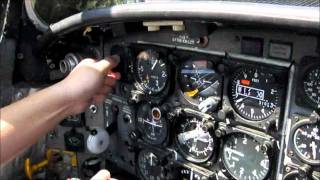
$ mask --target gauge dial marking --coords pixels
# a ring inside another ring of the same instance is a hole
[[[213,68],[213,63],[207,60],[189,60],[182,64],[181,68],[179,71],[179,83],[182,91],[186,98],[188,98],[199,103],[205,99],[210,96],[215,96],[219,94],[220,88],[220,76]]]
[[[150,95],[160,93],[165,87],[167,83],[168,79],[168,68],[164,60],[159,57],[160,56],[158,52],[149,49],[144,51],[140,52],[137,58],[137,80],[141,87],[143,91],[144,91]]]
[[[178,132],[176,137],[179,150],[180,150],[187,160],[189,160],[193,162],[201,162],[205,161],[211,157],[213,153],[213,151],[215,147],[215,139],[208,133],[210,132],[205,132],[202,127],[203,125],[201,121],[195,118],[186,118],[178,127]]]
[[[320,109],[320,65],[316,66],[314,66],[308,70],[303,79],[303,84],[304,92],[307,97],[307,98],[309,101],[315,108]]]
[[[142,139],[151,144],[153,144],[157,145],[161,144],[166,140],[168,132],[168,125],[167,120],[163,117],[160,115],[163,113],[161,113],[159,108],[151,108],[151,106],[147,104],[143,104],[145,105],[140,106],[138,110],[137,116],[138,124],[138,129],[141,133],[142,135]]]
[[[251,137],[244,134],[237,133],[229,136],[227,139],[223,148],[223,154],[222,159],[225,166],[228,171],[233,178],[238,179],[248,179],[257,180],[264,179],[267,175],[269,171],[270,160],[267,154],[266,154],[260,150],[260,144],[256,140]]]
[[[160,180],[161,178],[161,168],[158,167],[160,161],[157,155],[156,155],[152,152],[147,150],[143,150],[139,153],[138,158],[138,168],[142,177],[143,180]]]
[[[295,130],[293,137],[293,141],[295,150],[299,156],[307,161],[312,162],[314,162],[320,164],[320,125],[319,123],[317,124],[306,124],[301,126]]]
[[[236,71],[232,78],[231,83],[230,89],[231,103],[235,110],[244,118],[248,120],[252,120],[257,121],[265,119],[272,115],[275,111],[279,104],[279,86],[275,83],[275,79],[274,75],[263,70],[256,68],[241,68]]]

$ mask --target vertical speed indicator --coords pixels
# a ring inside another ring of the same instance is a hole
[[[252,120],[257,121],[265,119],[272,115],[278,106],[279,104],[279,86],[276,82],[275,76],[273,74],[259,68],[239,68],[235,73],[232,78],[230,87],[231,91],[230,98],[231,103],[235,110],[244,118],[248,120]]]

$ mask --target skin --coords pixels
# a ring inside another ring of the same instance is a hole
[[[53,129],[65,118],[69,116],[81,113],[87,108],[89,104],[98,104],[103,102],[106,97],[115,85],[117,81],[120,77],[120,73],[115,73],[111,71],[119,62],[120,60],[118,56],[112,56],[104,60],[102,60],[97,62],[91,59],[85,59],[63,80],[56,84],[44,89],[6,107],[0,109],[1,120],[0,122],[1,144],[0,165],[2,166],[35,143],[43,136]],[[103,170],[103,175],[106,179],[110,179],[110,173],[106,173]]]

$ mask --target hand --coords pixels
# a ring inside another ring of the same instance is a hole
[[[104,169],[102,170],[101,170],[94,176],[89,180],[110,180],[110,176],[111,178],[110,173],[110,172]]]
[[[96,61],[92,59],[86,59],[82,60],[68,76],[60,83],[63,93],[65,93],[67,100],[70,104],[71,108],[71,114],[77,114],[83,112],[91,103],[98,104],[103,102],[106,97],[110,92],[120,78],[120,73],[117,72],[115,73],[110,70],[119,64],[120,59],[119,56],[115,55],[99,61]]]

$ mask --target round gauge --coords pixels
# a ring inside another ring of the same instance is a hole
[[[141,52],[140,52],[137,58],[137,80],[140,86],[144,92],[150,95],[153,95],[161,92],[166,86],[168,79],[168,69],[167,65],[165,61],[159,57],[159,53],[153,50],[146,50]]]
[[[164,142],[167,137],[168,131],[168,124],[166,119],[162,117],[162,113],[160,109],[160,108],[155,107],[151,108],[151,106],[147,104],[145,104],[140,107],[137,114],[138,123],[138,127],[142,135],[143,140],[144,140],[149,143],[152,144],[158,145]]]
[[[214,139],[210,134],[210,133],[203,130],[203,122],[195,118],[184,118],[186,119],[181,119],[182,123],[178,126],[177,135],[177,143],[178,147],[181,152],[185,157],[188,160],[196,163],[200,163],[204,162],[209,159],[212,155],[216,145]]]
[[[294,171],[293,171],[289,173],[284,176],[283,180],[311,180],[310,178],[305,175],[307,174],[303,174],[297,170],[296,170]]]
[[[179,81],[181,88],[181,89],[185,96],[194,99],[198,99],[200,102],[210,96],[215,96],[219,94],[221,85],[220,80],[220,76],[213,68],[213,64],[211,61],[203,60],[193,60],[183,63],[179,73]]]
[[[265,179],[269,171],[270,166],[270,162],[269,158],[267,154],[261,151],[260,144],[253,138],[244,134],[237,133],[229,136],[226,141],[223,147],[223,154],[222,156],[223,162],[227,170],[232,177],[239,180],[260,180]]]
[[[244,118],[248,120],[252,120],[257,121],[265,119],[272,115],[278,106],[279,102],[279,88],[278,84],[276,84],[274,75],[263,70],[256,68],[241,68],[235,73],[231,81],[231,97],[230,101],[235,110]]]
[[[157,155],[156,155],[152,152],[145,150],[144,150],[140,152],[138,156],[138,169],[142,177],[142,179],[147,180],[159,180],[164,178],[161,178],[161,174],[162,172],[160,166],[159,168],[160,161]]]
[[[316,124],[305,124],[300,126],[294,131],[293,138],[294,148],[298,156],[302,159],[309,163],[314,164],[320,164],[320,123]]]
[[[303,85],[304,91],[307,97],[307,98],[315,108],[320,109],[320,65],[316,66],[314,66],[310,69],[307,72],[304,77],[303,81]]]

